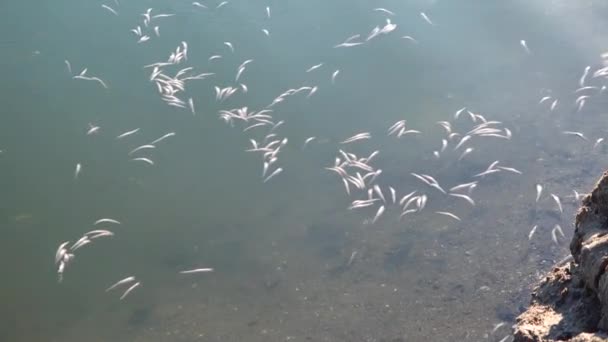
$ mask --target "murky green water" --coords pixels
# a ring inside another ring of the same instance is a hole
[[[2,3],[0,30],[1,71],[0,172],[0,265],[4,271],[0,288],[0,341],[501,341],[528,298],[528,288],[541,273],[567,254],[576,202],[572,190],[587,192],[605,168],[606,145],[595,141],[606,136],[606,94],[594,90],[579,113],[575,103],[580,77],[588,64],[592,72],[602,67],[607,7],[599,2],[537,1],[277,1],[255,2],[233,0],[216,10],[217,2],[202,1],[209,9],[193,6],[190,1],[155,1],[85,2],[62,0],[42,4],[31,1]],[[379,206],[354,211],[346,209],[357,196],[348,196],[339,177],[324,168],[333,165],[339,149],[365,157],[378,149],[373,165],[383,171],[376,181],[383,189],[396,188],[398,197],[415,190],[428,195],[427,208],[400,221],[400,207],[387,202],[386,211],[374,224],[369,224]],[[289,139],[276,162],[285,171],[263,184],[261,155],[247,152],[251,139],[262,140],[268,129],[243,131],[244,125],[231,126],[219,119],[219,111],[246,106],[258,112],[288,89],[317,85],[318,91],[308,99],[306,92],[291,96],[273,107],[273,121],[285,120],[275,133]],[[175,68],[216,73],[212,78],[188,82],[181,98],[195,100],[196,112],[168,106],[161,99],[145,65],[165,61],[182,41],[188,42],[188,59]],[[455,132],[466,133],[476,125],[464,114],[456,121],[453,114],[463,106],[513,131],[511,140],[476,136],[465,146],[475,149],[461,161],[452,141],[438,160],[433,155],[447,134],[436,121],[450,121]],[[76,241],[101,217],[115,218],[123,224],[109,227],[116,236],[96,240],[79,250],[58,284],[54,254],[61,241]],[[445,196],[411,176],[410,172],[433,175],[445,188],[478,179],[473,195],[476,205]],[[375,26],[384,26],[388,17],[398,28],[353,48],[332,48],[356,33],[365,39]],[[214,87],[239,86],[234,81],[239,64],[252,58],[240,80],[250,90],[216,102]],[[154,165],[133,161],[128,152],[169,132],[177,133],[141,155],[154,160]],[[104,292],[109,285],[133,274],[142,284],[121,302],[121,292]],[[403,119],[422,134],[396,138],[385,133],[392,124]],[[108,84],[108,90],[96,82],[73,79],[63,61],[68,60],[75,75],[85,68]],[[504,171],[481,178],[472,177],[494,162],[523,171],[523,175]],[[154,19],[147,29],[142,15],[147,9],[176,16]],[[339,141],[362,132],[370,132],[373,138],[346,145]],[[214,273],[182,275],[179,270],[213,266]],[[552,242],[551,230],[556,223],[563,227],[567,237]],[[537,102],[546,95],[560,100],[554,111]],[[152,38],[142,44],[130,30],[139,26]],[[137,127],[140,132],[118,141],[115,136]],[[559,196],[565,209],[561,215],[549,193]],[[585,85],[602,87],[604,78],[588,78]],[[582,131],[589,141],[566,135],[562,131]],[[459,216],[460,222],[434,212],[447,210]],[[545,186],[541,200],[536,204],[536,183]],[[100,126],[98,134],[87,135],[89,124]],[[77,180],[73,177],[76,163],[83,165]],[[425,12],[435,25],[424,22],[419,12]],[[304,149],[302,144],[310,136],[318,137]],[[534,225],[540,226],[531,240],[527,236]],[[306,69],[321,62],[323,66],[307,74]],[[117,11],[117,16],[100,6],[104,3]],[[396,14],[373,11],[380,6]],[[223,59],[208,61],[211,55],[223,55]],[[525,39],[531,55],[519,43]],[[492,332],[499,321],[508,324]],[[413,36],[417,43],[400,37]]]

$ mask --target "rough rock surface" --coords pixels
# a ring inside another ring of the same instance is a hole
[[[573,260],[566,265],[559,265],[552,270],[534,291],[530,307],[517,318],[514,337],[516,342],[549,341],[608,341],[608,275],[606,271],[608,264],[608,170],[602,176],[591,193],[585,196],[576,217],[574,235],[570,245]]]

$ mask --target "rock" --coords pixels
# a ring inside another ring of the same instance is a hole
[[[576,216],[574,235],[570,245],[573,261],[565,265],[555,267],[535,289],[532,295],[530,307],[518,317],[514,332],[515,342],[574,341],[582,342],[597,341],[608,341],[608,275],[606,271],[608,264],[608,172],[605,172],[591,193],[586,195]]]

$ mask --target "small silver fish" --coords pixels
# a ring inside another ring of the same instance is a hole
[[[270,179],[279,174],[284,170],[280,167],[276,169],[276,170],[263,180],[263,183],[265,183],[269,181]]]
[[[136,128],[138,129],[134,129],[121,134],[120,135],[115,138],[117,139],[121,139],[130,135],[137,133],[140,129],[141,128]]]
[[[453,218],[459,221],[461,221],[461,219],[453,213],[440,211],[436,211],[437,214],[439,214]]]
[[[151,160],[147,158],[135,158],[131,160],[136,161],[141,161],[145,162],[150,165],[154,165],[154,162]]]
[[[420,11],[420,15],[423,19],[425,21],[432,26],[434,26],[434,24],[426,14],[427,13],[421,12]]]
[[[214,271],[214,269],[212,268],[197,268],[199,269],[194,269],[181,271],[178,273],[183,274],[188,274],[201,273],[205,273]]]
[[[72,70],[70,62],[67,60],[63,61],[65,62],[67,69],[70,75],[72,75]]]
[[[140,286],[140,282],[137,282],[126,290],[120,298],[120,300],[122,300],[131,292],[136,288],[139,286]]]
[[[385,210],[385,208],[383,204],[382,206],[380,206],[374,217],[372,221],[372,224],[376,222],[384,212]]]
[[[99,220],[95,221],[93,225],[97,225],[102,223],[106,223],[121,224],[119,221],[109,218],[103,218],[101,219],[97,219]]]
[[[118,14],[115,10],[108,6],[104,4],[102,4],[101,7],[109,11],[115,15],[118,16]]]
[[[527,42],[524,40],[520,40],[520,44],[524,49],[527,54],[531,54],[531,52],[527,45]]]
[[[461,198],[465,200],[471,204],[471,205],[475,206],[475,204],[474,200],[470,197],[466,195],[462,194],[458,194],[450,193],[449,195],[454,197]]]
[[[224,42],[224,46],[225,44],[231,51],[232,52],[234,53],[235,50],[233,44],[229,42]]]
[[[552,199],[553,198],[557,205],[560,212],[561,213],[563,213],[563,210],[562,205],[560,199],[557,195],[553,194],[551,194]]]
[[[584,70],[584,72],[579,81],[579,83],[580,87],[584,87],[585,81],[588,74],[590,70],[591,66],[586,66]]]
[[[332,73],[331,80],[332,84],[336,84],[335,83],[336,78],[340,72],[340,70],[335,70],[337,71],[334,71],[333,75]]]
[[[553,241],[556,245],[560,245],[559,244],[556,234],[556,228],[554,227],[551,232],[551,236]]]
[[[79,163],[77,163],[76,166],[74,175],[74,179],[77,179],[82,169],[82,165]]]
[[[536,202],[539,202],[540,199],[542,194],[543,188],[541,184],[537,184],[536,187]]]
[[[538,225],[535,225],[531,230],[529,233],[528,238],[530,240],[531,240],[536,231],[538,227]]]
[[[105,292],[108,292],[121,285],[131,282],[135,280],[135,277],[131,276],[130,276],[118,281],[106,289]]]
[[[474,148],[470,147],[466,149],[465,150],[458,159],[458,161],[462,160],[464,157],[474,151]]]
[[[319,63],[319,64],[314,65],[307,69],[306,72],[308,73],[313,71],[323,66],[323,63]]]
[[[604,138],[600,138],[598,139],[597,139],[593,147],[594,149],[598,147],[600,143],[602,143],[604,140]]]

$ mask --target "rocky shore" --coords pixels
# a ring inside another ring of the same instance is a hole
[[[534,291],[529,308],[517,318],[514,335],[515,342],[562,341],[608,341],[608,275],[606,271],[608,264],[608,171],[605,171],[591,193],[585,196],[576,216],[574,235],[570,244],[571,257],[555,267],[541,282]]]

